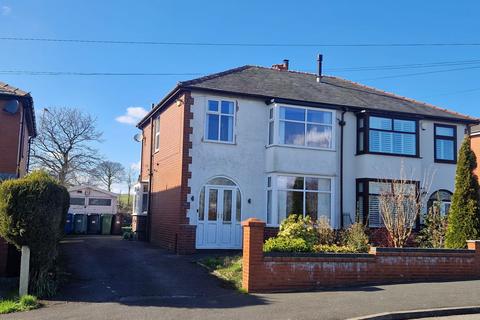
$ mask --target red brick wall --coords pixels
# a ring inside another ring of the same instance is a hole
[[[255,219],[249,219],[243,223],[244,229],[243,268],[243,287],[250,292],[287,291],[352,285],[388,283],[425,280],[444,280],[480,278],[480,241],[468,242],[469,250],[428,249],[408,248],[403,249],[389,248],[372,248],[368,254],[263,254],[264,223]]]
[[[475,153],[477,162],[477,167],[474,171],[478,178],[480,174],[480,135],[475,135],[477,136],[471,136],[471,148],[474,153]]]
[[[187,211],[189,207],[187,196],[189,192],[188,181],[191,175],[188,167],[191,162],[189,151],[191,147],[190,134],[192,130],[189,122],[194,117],[190,109],[194,101],[189,92],[184,92],[178,96],[177,100],[166,106],[160,112],[160,146],[158,151],[153,153],[151,191],[149,219],[150,239],[152,243],[167,249],[181,253],[188,253],[194,251],[195,245],[195,226],[188,226]],[[151,129],[149,124],[142,128],[144,139],[142,151],[142,167],[141,176],[144,181],[148,179],[150,160]]]
[[[13,115],[7,113],[2,110],[7,100],[0,100],[0,173],[8,173],[17,174],[17,164],[19,141],[20,122],[21,114],[20,111]]]

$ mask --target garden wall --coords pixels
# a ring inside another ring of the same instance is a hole
[[[323,254],[263,253],[264,231],[265,223],[257,219],[250,219],[243,222],[243,287],[249,292],[290,291],[320,288],[369,284],[380,284],[411,281],[421,281],[471,279],[480,278],[480,241],[468,241],[468,249],[453,250],[449,249],[391,248],[371,248],[370,253],[360,254],[343,254],[327,253]]]

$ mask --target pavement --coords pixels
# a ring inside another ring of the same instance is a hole
[[[435,283],[413,283],[378,286],[371,286],[309,292],[265,294],[242,294],[230,288],[195,263],[200,256],[177,256],[143,242],[127,241],[115,236],[73,236],[66,239],[62,244],[62,251],[66,258],[67,270],[72,275],[55,298],[45,301],[46,307],[37,310],[0,316],[0,319],[47,319],[52,320],[75,319],[104,320],[125,319],[246,319],[252,320],[275,319],[345,319],[386,312],[454,307],[476,306],[480,304],[480,281],[466,281]]]

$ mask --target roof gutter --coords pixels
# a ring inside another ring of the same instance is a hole
[[[144,126],[147,122],[157,111],[158,110],[166,104],[167,104],[172,100],[182,91],[184,87],[180,84],[177,84],[164,98],[147,113],[144,118],[137,123],[136,127],[140,129],[140,128]]]
[[[396,112],[353,106],[339,105],[306,101],[288,99],[280,98],[272,98],[268,100],[267,99],[266,104],[277,103],[292,104],[329,109],[342,110],[348,107],[348,111],[357,112],[365,111],[372,113],[383,114],[388,113],[389,115],[406,116],[419,119],[428,119],[440,121],[452,122],[468,124],[480,124],[480,119],[465,119],[450,117],[433,116],[429,115],[423,115],[406,112]]]
[[[193,86],[185,85],[180,82],[151,110],[147,114],[137,125],[138,129],[145,125],[148,119],[158,110],[173,100],[182,90],[193,90],[219,94],[232,95],[237,95],[264,100],[267,105],[274,103],[296,104],[297,105],[314,107],[338,110],[342,110],[348,107],[348,111],[359,112],[363,110],[374,113],[387,113],[391,115],[405,116],[406,115],[420,119],[429,119],[433,120],[451,122],[469,124],[480,124],[480,119],[464,119],[452,117],[443,117],[426,115],[422,115],[405,112],[393,112],[354,106],[323,103],[316,102],[275,97],[238,92],[215,89],[201,88]]]

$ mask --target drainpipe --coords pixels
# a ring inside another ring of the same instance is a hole
[[[344,119],[346,111],[348,109],[344,108],[341,115],[341,120],[339,121],[340,129],[341,129],[340,134],[340,229],[343,229],[344,225],[343,203],[344,196],[343,195],[343,171],[344,173],[343,166],[344,144],[344,127],[346,123]]]
[[[25,107],[23,100],[22,103],[20,114],[20,128],[18,145],[17,164],[16,173],[16,177],[19,178],[20,176],[20,169],[23,152],[24,146],[24,121],[25,115],[24,111]]]
[[[31,146],[33,137],[31,135],[28,140],[28,150],[27,157],[26,172],[29,173],[30,171],[29,166],[30,168],[30,162],[31,150]]]
[[[149,167],[149,171],[148,194],[147,217],[146,239],[149,243],[150,242],[151,218],[150,219],[151,211],[151,207],[152,193],[151,191],[152,187],[153,171],[152,167],[153,163],[153,159],[154,153],[153,154],[154,139],[153,135],[154,131],[153,132],[154,115],[152,115],[150,119],[150,148]],[[152,103],[152,110],[154,106]]]

